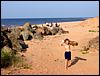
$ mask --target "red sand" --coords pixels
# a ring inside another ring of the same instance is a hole
[[[82,54],[80,51],[80,50],[82,47],[82,46],[86,45],[87,42],[91,39],[99,35],[99,33],[97,32],[91,32],[87,31],[90,29],[94,29],[93,27],[83,27],[79,25],[84,21],[79,21],[81,22],[68,22],[60,23],[61,27],[65,28],[64,29],[69,31],[69,34],[65,34],[52,36],[47,36],[41,41],[32,39],[31,41],[25,41],[26,44],[28,44],[29,48],[26,49],[28,50],[24,53],[26,60],[27,58],[26,62],[31,65],[32,65],[31,68],[33,69],[19,69],[15,71],[16,70],[12,71],[11,70],[11,74],[16,75],[38,75],[42,74],[42,75],[46,74],[51,75],[90,75],[98,75],[99,73],[99,53],[98,51],[94,52],[90,52],[87,54]],[[65,50],[63,46],[60,46],[60,43],[62,39],[66,39],[64,38],[68,38],[70,39],[78,42],[79,44],[78,46],[74,47],[72,47],[72,59],[73,61],[74,57],[78,57],[82,58],[87,59],[86,61],[82,60],[78,60],[75,64],[68,68],[68,70],[65,70],[64,63],[64,52]],[[2,69],[1,72],[3,74],[7,74],[8,70],[6,69],[7,70]],[[94,28],[97,30],[99,30],[98,28]]]

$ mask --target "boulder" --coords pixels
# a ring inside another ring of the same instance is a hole
[[[96,37],[90,40],[88,44],[89,48],[94,48],[99,51],[99,36]]]
[[[32,33],[26,30],[25,30],[23,31],[22,31],[20,35],[21,35],[24,41],[32,39],[33,35]]]
[[[10,39],[11,43],[11,48],[16,51],[21,51],[22,47],[19,42],[17,36],[15,36],[15,34],[13,32],[9,34],[8,37]]]
[[[6,31],[9,29],[5,28],[7,29],[3,28],[3,30],[1,27],[1,48],[3,48],[5,46],[13,47],[12,46],[10,39],[9,39],[7,34],[10,32]]]
[[[37,34],[44,34],[44,32],[45,32],[43,27],[37,27],[35,31]]]
[[[68,31],[66,31],[59,27],[59,29],[58,34],[61,35],[62,34],[66,34],[70,32]]]
[[[43,26],[44,32],[43,36],[44,34],[45,36],[48,35],[52,35],[52,34],[49,28]]]
[[[37,39],[42,40],[43,39],[43,35],[40,33],[35,33],[34,35],[34,39]]]
[[[3,32],[1,32],[1,48],[2,48],[6,45],[8,45],[8,40],[7,35]]]
[[[59,27],[52,27],[51,31],[52,35],[56,35],[58,32],[59,31]]]
[[[21,29],[16,27],[12,27],[11,29],[11,33],[15,35],[17,39],[18,38],[20,37],[20,34],[22,30]]]
[[[30,23],[28,22],[26,22],[23,26],[24,30],[30,31],[30,32],[34,33],[34,29],[32,28]]]

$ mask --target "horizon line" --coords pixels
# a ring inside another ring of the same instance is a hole
[[[92,17],[33,17],[36,18],[94,18]],[[15,18],[0,18],[3,19],[22,19],[27,18],[32,19],[32,17],[18,17],[20,18],[17,17]],[[95,17],[97,17],[96,15]]]

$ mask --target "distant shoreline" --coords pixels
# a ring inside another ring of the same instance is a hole
[[[95,18],[93,17],[50,17],[53,18]],[[3,19],[34,19],[34,18],[0,18]],[[40,19],[48,18],[46,17],[42,17],[38,18],[35,18],[35,19],[39,19],[42,18]]]
[[[52,23],[50,22],[54,23],[58,22],[57,23],[61,22],[59,23],[64,22],[70,22],[83,21],[87,19],[85,18],[27,18],[25,19],[1,19],[1,25],[10,26],[21,26],[25,24],[27,22],[29,22],[31,24],[37,24],[35,25],[41,24],[45,24],[47,22],[48,23]]]

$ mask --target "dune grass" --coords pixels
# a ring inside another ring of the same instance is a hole
[[[94,30],[89,30],[89,32],[98,32],[100,31]]]

